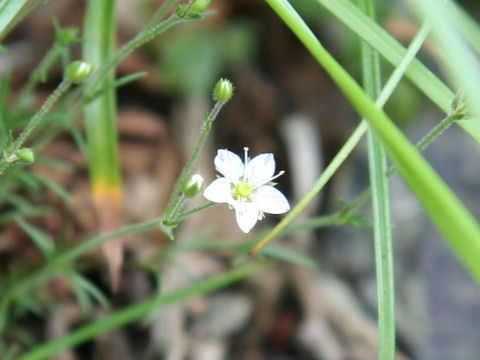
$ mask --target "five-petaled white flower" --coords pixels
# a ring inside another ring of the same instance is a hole
[[[239,156],[225,149],[218,150],[214,162],[217,171],[223,175],[208,185],[203,194],[210,201],[218,203],[226,203],[235,210],[237,224],[243,232],[247,233],[253,228],[257,221],[263,219],[264,213],[279,214],[287,212],[290,208],[288,201],[282,193],[269,183],[285,172],[281,171],[275,176],[275,161],[272,153],[263,153],[250,160],[248,156],[248,148],[244,148],[245,152],[245,164]]]

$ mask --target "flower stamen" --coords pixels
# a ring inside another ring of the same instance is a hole
[[[248,147],[244,147],[244,168],[243,181],[246,181],[247,176],[246,175],[248,160],[248,153],[249,149]]]
[[[243,181],[233,185],[234,190],[233,193],[233,198],[237,200],[251,200],[252,190],[253,192],[254,188],[250,186],[247,182]]]

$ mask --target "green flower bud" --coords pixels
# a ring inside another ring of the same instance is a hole
[[[209,6],[212,0],[195,0],[190,7],[190,11],[194,14],[198,14],[199,15],[205,11]]]
[[[198,174],[194,174],[189,178],[187,180],[184,184],[183,188],[183,192],[187,197],[192,198],[197,195],[203,190],[204,184],[204,177]]]
[[[65,75],[68,80],[75,84],[79,83],[89,77],[92,72],[94,67],[91,62],[85,61],[77,60],[68,65]]]
[[[56,42],[62,46],[67,46],[78,43],[82,40],[77,36],[78,32],[78,29],[74,27],[70,27],[62,28],[56,18],[53,18],[53,25],[55,33]]]
[[[33,151],[29,148],[23,148],[18,151],[18,159],[23,162],[29,164],[34,163],[35,161],[35,155]]]
[[[217,83],[214,88],[213,95],[213,99],[216,101],[223,102],[227,102],[232,97],[234,88],[232,83],[230,80],[226,79],[220,79]]]

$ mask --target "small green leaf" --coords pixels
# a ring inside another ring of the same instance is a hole
[[[69,273],[69,277],[73,284],[77,287],[81,288],[91,296],[105,309],[109,308],[109,302],[107,298],[103,292],[93,283],[88,279],[82,275],[73,271]]]
[[[72,198],[68,191],[63,188],[62,186],[48,178],[41,175],[35,174],[33,174],[37,180],[39,182],[58,195],[62,198],[65,202],[70,203],[72,202]]]
[[[264,247],[259,253],[259,255],[274,258],[279,260],[306,267],[314,269],[318,267],[316,261],[307,256],[304,255],[290,249],[284,248],[282,247],[269,245]]]
[[[53,256],[55,251],[54,240],[45,232],[39,228],[26,221],[23,217],[17,217],[15,220],[18,225],[27,233],[37,246],[45,257],[45,258],[49,259]]]
[[[118,88],[145,77],[148,73],[144,71],[140,71],[142,72],[138,72],[131,74],[127,75],[108,83],[90,96],[86,97],[83,104],[86,105],[93,101],[97,98],[101,96],[110,90]]]

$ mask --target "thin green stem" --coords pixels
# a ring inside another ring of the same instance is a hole
[[[372,192],[372,202],[374,230],[375,258],[377,285],[379,338],[379,349],[378,358],[382,360],[395,359],[395,322],[393,261],[391,220],[389,200],[388,181],[386,175],[387,164],[385,151],[380,141],[374,131],[370,129],[367,135],[370,180]],[[377,98],[379,94],[381,81],[379,57],[377,52],[366,43],[361,41],[361,49],[363,82],[366,93],[372,98]],[[374,3],[370,0],[356,0],[357,6],[367,14],[370,18],[374,18]]]
[[[40,345],[27,353],[19,357],[18,360],[38,360],[49,358],[63,349],[70,348],[95,337],[110,330],[123,326],[149,314],[153,311],[158,311],[170,305],[187,299],[194,296],[208,293],[238,281],[249,276],[254,273],[259,271],[266,267],[270,262],[254,262],[233,269],[227,272],[197,282],[180,290],[167,294],[153,297],[115,312],[102,319],[78,328],[62,338],[56,339]]]
[[[42,106],[37,112],[31,119],[22,132],[14,142],[7,146],[4,152],[3,157],[0,161],[0,175],[7,169],[12,162],[12,158],[15,157],[17,152],[21,147],[31,133],[43,118],[58,99],[68,90],[72,83],[64,78],[54,91],[46,100]]]
[[[193,214],[208,208],[212,207],[216,205],[216,203],[210,202],[203,205],[190,210],[182,213],[178,215],[178,220],[181,220]]]
[[[217,101],[211,111],[207,115],[202,126],[201,133],[195,148],[192,154],[184,167],[175,184],[170,198],[165,210],[164,215],[165,222],[168,223],[172,221],[173,212],[177,203],[181,197],[181,193],[182,187],[190,173],[195,162],[198,157],[207,137],[211,130],[213,122],[216,118],[221,109],[227,102],[223,102]]]
[[[440,135],[454,123],[454,122],[459,120],[458,115],[456,114],[452,114],[447,116],[439,123],[428,133],[419,141],[416,147],[419,151],[423,151],[427,147]]]
[[[185,19],[174,14],[164,21],[152,27],[140,32],[132,39],[128,42],[97,70],[96,70],[85,84],[84,91],[87,95],[92,93],[97,90],[97,88],[103,76],[111,70],[132,51],[148,42],[171,27],[177,24],[185,21]]]

